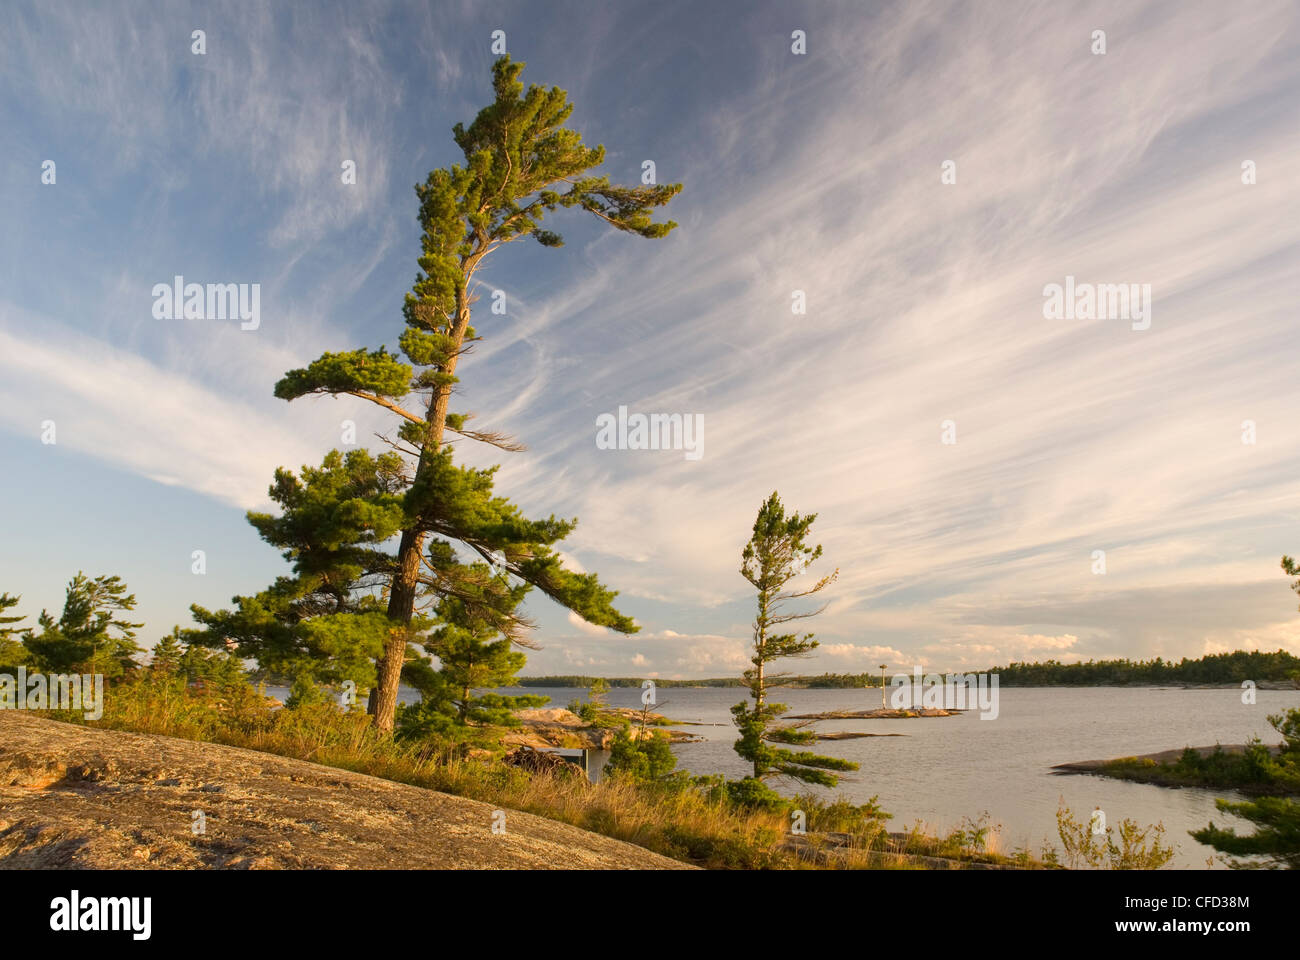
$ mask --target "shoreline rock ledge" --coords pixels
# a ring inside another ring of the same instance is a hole
[[[105,730],[54,721],[20,711],[0,710],[0,869],[691,869],[688,865],[633,845],[520,811],[505,810],[505,833],[492,833],[494,806],[486,803],[299,760],[239,748],[160,736]],[[194,833],[195,811],[202,812],[203,833]]]

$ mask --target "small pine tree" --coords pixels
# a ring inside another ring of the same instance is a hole
[[[22,616],[6,616],[0,615],[0,640],[8,639],[15,630],[7,625],[20,622],[26,617]],[[11,596],[7,593],[2,593],[0,597],[0,613],[16,605],[21,601],[21,597]]]
[[[641,781],[661,781],[672,778],[677,761],[667,736],[655,733],[648,736],[634,737],[630,724],[616,734],[611,744],[610,757],[604,769],[606,776],[621,777]]]
[[[27,664],[29,656],[21,641],[13,638],[14,634],[19,632],[9,625],[21,622],[25,616],[0,616],[0,674],[15,674],[18,668]],[[0,613],[18,604],[22,598],[4,593],[0,595]]]
[[[734,746],[738,754],[753,765],[753,774],[731,792],[745,803],[773,801],[762,781],[778,775],[824,786],[835,786],[839,779],[829,771],[857,770],[857,764],[842,759],[775,747],[771,743],[804,744],[815,741],[815,732],[796,727],[774,725],[788,707],[768,700],[770,689],[788,682],[791,675],[769,673],[765,667],[776,659],[807,657],[817,645],[812,635],[773,632],[784,624],[818,615],[825,607],[803,612],[786,610],[787,602],[815,595],[835,580],[838,570],[821,578],[807,589],[787,589],[787,585],[823,555],[821,546],[809,547],[806,541],[816,514],[787,516],[775,491],[760,508],[750,540],[743,549],[741,574],[757,591],[757,614],[753,628],[753,666],[743,676],[753,701],[752,705],[743,701],[732,708],[733,719],[741,735]]]
[[[307,706],[326,703],[330,700],[327,692],[305,674],[301,674],[293,678],[285,704],[287,709],[296,709]]]
[[[520,708],[542,706],[550,699],[539,695],[512,696],[480,691],[509,686],[526,661],[525,654],[513,649],[511,639],[499,635],[495,617],[511,612],[530,588],[526,583],[510,587],[500,578],[500,591],[483,594],[495,601],[495,610],[489,615],[483,606],[468,603],[457,597],[445,597],[437,608],[441,624],[422,641],[422,646],[439,660],[441,667],[437,672],[423,659],[407,666],[403,676],[422,693],[421,704],[401,711],[402,734],[406,737],[434,732],[448,734],[461,727],[518,724],[512,712]],[[488,572],[485,565],[475,565],[484,576]]]
[[[240,656],[225,650],[215,651],[190,643],[178,661],[177,675],[194,688],[202,691],[203,695],[225,703],[247,703],[255,696],[248,682],[248,672]]]
[[[173,675],[177,673],[181,658],[184,652],[185,636],[179,625],[175,625],[172,631],[157,642],[153,648],[150,665],[151,672],[161,675]]]
[[[117,678],[135,670],[138,665],[132,658],[143,650],[133,641],[141,624],[118,619],[116,613],[134,609],[136,601],[118,576],[101,576],[91,579],[79,572],[68,585],[62,614],[57,621],[44,610],[39,617],[40,634],[28,634],[24,644],[38,667],[46,672],[58,674],[75,672],[101,674],[107,679]]]
[[[587,692],[587,701],[579,702],[576,698],[570,702],[569,709],[583,720],[591,724],[599,724],[603,722],[608,722],[607,709],[607,699],[610,688],[608,681],[604,678],[597,677],[592,680]]]

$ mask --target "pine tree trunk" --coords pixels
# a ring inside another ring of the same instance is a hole
[[[760,643],[756,680],[756,689],[755,696],[756,702],[755,711],[761,710],[763,699],[764,672],[762,658],[762,644]],[[756,758],[754,765],[754,777],[757,779],[761,778],[762,773],[759,762]],[[759,747],[761,747],[761,735]]]
[[[417,527],[403,531],[398,554],[398,571],[391,583],[387,613],[390,619],[408,625],[413,617],[418,588],[425,533]],[[380,663],[377,687],[370,698],[370,710],[380,731],[391,732],[393,728],[402,667],[405,661],[408,632],[400,629],[400,638],[394,634],[387,643]],[[443,439],[451,389],[449,385],[440,387],[433,395],[427,412],[425,441],[415,477],[417,482],[426,464],[425,456],[439,451]],[[455,347],[443,371],[453,375],[458,362],[458,352],[469,325],[470,311],[467,289],[468,281],[483,253],[479,252],[466,262],[466,279],[457,292],[457,319],[452,335]]]
[[[391,631],[379,667],[377,683],[369,701],[377,728],[384,732],[391,732],[393,728],[402,668],[404,664],[408,639],[408,630],[395,626]],[[392,582],[389,598],[388,617],[407,625],[413,614],[421,560],[424,535],[414,530],[403,531],[398,554],[398,571]]]
[[[758,605],[756,649],[756,678],[754,692],[756,713],[762,710],[764,695],[764,674],[768,601],[767,592],[765,588],[759,591]],[[763,772],[760,768],[760,761],[755,758],[754,765],[754,779],[761,779]],[[758,746],[761,750],[762,742],[762,733],[760,733],[760,742]]]

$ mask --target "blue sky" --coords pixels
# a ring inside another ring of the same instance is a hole
[[[463,365],[456,407],[527,442],[526,454],[463,449],[473,463],[503,462],[497,487],[532,512],[581,518],[566,555],[616,588],[643,631],[625,638],[577,621],[538,598],[529,608],[541,625],[527,671],[714,677],[742,669],[753,601],[736,568],[757,507],[773,488],[795,509],[819,513],[815,530],[839,576],[816,628],[824,647],[801,671],[874,669],[876,664],[983,667],[1013,659],[1187,656],[1243,647],[1300,651],[1300,616],[1277,559],[1300,548],[1296,301],[1300,278],[1300,10],[1294,3],[860,4],[545,3],[16,5],[1,33],[0,296],[1,590],[23,595],[22,613],[57,608],[74,572],[122,574],[137,595],[145,645],[187,618],[192,601],[213,608],[264,586],[286,566],[242,519],[264,499],[274,468],[317,462],[352,418],[363,442],[390,423],[357,400],[274,400],[273,382],[325,350],[396,344],[419,244],[412,184],[458,158],[449,130],[488,101],[491,31],[502,29],[527,81],[564,87],[576,106],[570,123],[608,151],[603,173],[633,183],[652,159],[660,180],[686,183],[669,213],[681,226],[661,242],[615,234],[577,216],[558,217],[564,249],[515,244],[495,255],[482,279],[508,293],[508,315],[475,314],[485,341]],[[262,324],[153,318],[151,288],[179,274],[194,282],[260,283]],[[596,449],[596,416],[618,409],[703,415],[705,454]],[[1152,285],[1152,322],[1045,319],[1043,287],[1064,280]],[[792,30],[807,32],[807,54],[791,53]],[[190,573],[194,549],[206,551],[207,574]],[[191,53],[192,30],[205,30],[207,53]],[[340,183],[344,160],[356,162],[356,184]],[[43,161],[56,161],[56,183],[41,183]],[[807,313],[791,312],[793,291],[806,292]],[[45,420],[55,421],[57,443],[40,442]],[[957,443],[941,443],[943,421],[955,423]]]

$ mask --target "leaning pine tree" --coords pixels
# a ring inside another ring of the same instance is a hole
[[[38,619],[40,631],[27,634],[24,639],[24,646],[37,667],[47,673],[80,673],[103,674],[109,681],[135,671],[138,666],[133,657],[143,651],[135,642],[136,632],[143,624],[120,620],[118,614],[135,609],[136,600],[120,577],[105,575],[90,578],[79,572],[67,586],[63,610],[58,620],[43,610]]]
[[[786,603],[816,595],[836,579],[837,570],[803,589],[790,589],[789,584],[823,554],[821,546],[809,547],[805,541],[816,514],[787,516],[776,491],[763,503],[754,525],[752,537],[743,550],[741,574],[757,590],[757,613],[753,627],[753,667],[743,674],[752,702],[737,703],[731,710],[740,735],[734,746],[738,754],[753,765],[753,774],[733,787],[734,797],[755,804],[769,803],[775,798],[762,781],[777,776],[787,776],[808,783],[834,787],[839,779],[829,771],[855,770],[859,766],[851,761],[777,747],[774,743],[797,745],[815,742],[815,732],[797,726],[776,724],[788,707],[768,700],[771,689],[789,682],[790,674],[769,673],[766,666],[777,659],[807,657],[817,645],[811,633],[800,635],[778,631],[787,623],[814,617],[825,608],[800,612],[787,609]]]
[[[637,626],[611,606],[614,595],[593,576],[565,570],[551,546],[571,531],[573,522],[523,520],[509,504],[499,509],[495,527],[467,509],[473,501],[490,502],[491,472],[455,469],[443,441],[446,431],[508,450],[520,447],[498,432],[469,429],[466,415],[448,410],[459,361],[480,338],[470,323],[474,275],[488,256],[503,245],[531,237],[547,248],[561,246],[561,236],[541,226],[545,213],[576,206],[620,230],[653,239],[666,235],[676,224],[654,222],[651,215],[680,192],[681,184],[621,187],[589,172],[604,162],[604,147],[586,148],[579,134],[563,126],[573,110],[563,90],[532,85],[526,92],[518,77],[524,65],[502,56],[493,66],[494,99],[467,128],[458,123],[453,132],[466,164],[433,171],[416,189],[423,232],[421,270],[404,304],[405,327],[398,344],[408,363],[384,349],[324,354],[305,368],[289,371],[276,387],[276,395],[286,401],[313,394],[356,396],[386,409],[400,420],[394,445],[414,461],[403,499],[398,549],[387,588],[387,628],[369,708],[379,729],[392,730],[400,678],[415,631],[411,621],[423,594],[472,593],[474,571],[448,558],[442,544],[460,543],[593,623],[631,633]],[[413,394],[418,402],[414,412],[401,402]],[[425,553],[430,537],[435,537],[432,555]]]

